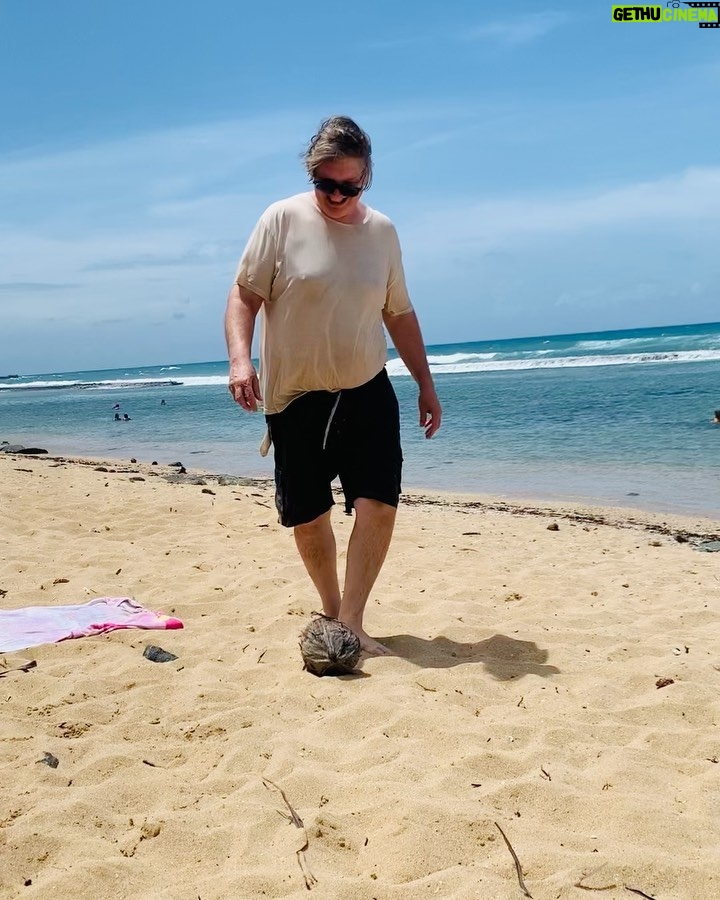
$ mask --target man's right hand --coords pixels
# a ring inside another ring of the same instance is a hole
[[[246,411],[258,411],[258,402],[263,403],[257,375],[251,359],[251,349],[255,319],[264,301],[261,297],[234,283],[229,292],[225,320],[225,331],[230,361],[229,390],[234,400]]]
[[[258,411],[258,402],[263,403],[257,373],[251,361],[242,364],[231,365],[229,379],[229,390],[235,401],[246,411]]]

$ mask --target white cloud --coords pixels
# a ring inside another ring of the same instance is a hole
[[[515,246],[517,242],[539,237],[565,236],[590,231],[613,231],[621,228],[650,229],[687,227],[708,228],[720,234],[720,167],[697,167],[665,178],[607,189],[578,193],[504,198],[434,209],[408,223],[402,232],[404,244],[422,257],[443,255],[450,249],[467,253],[488,252]]]
[[[306,131],[308,116],[292,113],[147,133],[81,147],[0,159],[0,330],[27,322],[40,328],[50,320],[80,324],[106,321],[120,312],[123,320],[148,321],[153,317],[173,316],[178,292],[198,298],[217,296],[221,302],[247,233],[264,203],[257,191],[263,179],[273,182],[275,157],[286,159],[302,151],[298,136]]]
[[[141,360],[222,356],[220,324],[225,295],[242,247],[259,212],[268,201],[305,187],[299,156],[307,130],[320,118],[306,111],[150,133],[57,152],[0,159],[0,359],[17,359],[12,370],[25,368],[31,348],[65,354],[74,364],[37,362],[33,368],[74,367],[77,354],[86,359],[93,341],[99,358],[109,345],[119,358],[136,352]],[[445,108],[383,107],[361,116],[379,147],[378,207],[391,198],[415,299],[438,310],[431,336],[454,339],[458,329],[482,335],[480,316],[495,308],[500,316],[526,318],[530,307],[561,310],[607,306],[627,273],[628,284],[645,283],[655,264],[650,255],[620,273],[613,254],[623,235],[625,259],[633,257],[633,242],[660,234],[654,253],[667,255],[670,233],[719,235],[720,167],[688,168],[662,178],[612,186],[505,193],[498,197],[449,196],[440,178],[421,168],[432,147],[440,147],[436,164],[454,164],[453,145],[460,145],[480,115],[489,134],[506,134],[497,119],[516,114],[490,105],[472,108],[450,103]],[[466,309],[450,320],[436,288],[451,285],[454,294],[467,297]],[[713,283],[714,256],[709,256],[684,283]],[[414,173],[396,186],[389,171]],[[592,276],[604,289],[595,293],[586,273],[595,265]],[[484,307],[475,304],[475,292],[482,283]],[[658,298],[665,288],[659,276]]]
[[[571,16],[561,12],[547,11],[525,14],[519,11],[513,17],[467,28],[462,31],[452,30],[436,30],[431,33],[380,38],[363,45],[369,51],[401,51],[426,45],[433,45],[439,42],[453,44],[459,41],[468,42],[486,40],[504,46],[513,46],[526,44],[538,39],[559,27],[571,21]]]
[[[430,43],[432,39],[430,35],[420,35],[418,36],[391,37],[386,39],[380,38],[370,41],[362,45],[365,49],[373,51],[389,51],[404,50],[410,47],[415,47]]]
[[[488,40],[504,46],[514,46],[526,44],[536,40],[568,22],[570,17],[562,13],[549,11],[530,14],[523,14],[518,12],[514,18],[490,23],[470,29],[461,36],[466,40]]]

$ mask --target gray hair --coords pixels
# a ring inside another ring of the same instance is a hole
[[[311,138],[303,155],[305,166],[310,179],[314,178],[318,167],[324,162],[344,158],[356,158],[364,162],[363,189],[369,188],[372,182],[372,148],[369,136],[349,117],[341,116],[334,116],[322,121],[316,134]]]

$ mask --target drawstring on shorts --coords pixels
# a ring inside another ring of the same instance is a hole
[[[322,449],[325,451],[330,428],[340,400],[343,391],[340,391],[330,413],[330,415],[325,429],[322,446]]]

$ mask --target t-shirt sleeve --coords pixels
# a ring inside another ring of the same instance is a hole
[[[259,296],[266,301],[270,299],[273,282],[275,277],[277,261],[277,237],[270,218],[266,212],[260,219],[254,229],[243,252],[237,271],[235,280],[238,285],[246,288]]]
[[[404,315],[413,311],[406,284],[400,245],[397,233],[392,225],[388,238],[390,247],[390,260],[386,299],[383,311],[393,316]]]

